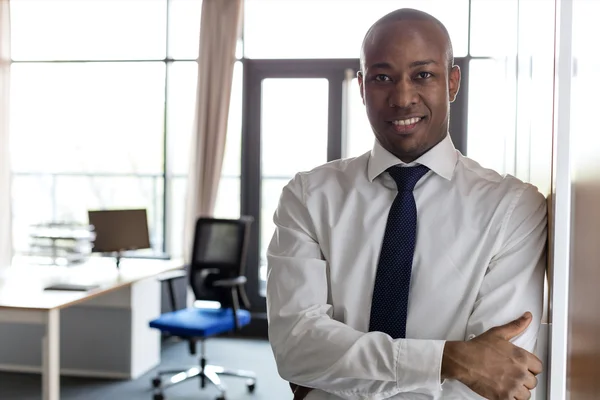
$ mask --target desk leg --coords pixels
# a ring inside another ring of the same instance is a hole
[[[42,354],[43,363],[42,378],[42,382],[43,400],[59,400],[60,398],[60,310],[58,309],[52,309],[47,312],[46,323],[46,334],[43,339]]]

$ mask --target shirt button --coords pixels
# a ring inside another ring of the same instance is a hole
[[[476,335],[474,334],[470,334],[468,337],[467,341],[469,341],[476,337]]]

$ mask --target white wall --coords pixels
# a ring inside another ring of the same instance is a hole
[[[11,196],[10,185],[11,178],[10,173],[8,129],[8,117],[9,113],[8,108],[10,63],[9,16],[8,14],[9,8],[8,0],[0,0],[0,269],[10,264],[12,257],[12,245],[11,214],[10,200]]]

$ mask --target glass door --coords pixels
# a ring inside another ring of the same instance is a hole
[[[252,304],[252,311],[256,313],[266,312],[265,293],[267,262],[266,253],[275,229],[273,218],[283,188],[298,172],[310,170],[329,161],[342,157],[342,142],[344,135],[346,108],[346,75],[350,69],[354,75],[360,66],[358,60],[256,60],[246,59],[244,69],[244,107],[242,148],[241,213],[255,218],[248,250],[247,269],[247,292]]]
[[[260,245],[259,274],[262,292],[266,278],[266,252],[275,228],[272,217],[277,207],[282,188],[300,171],[307,171],[327,161],[328,125],[328,103],[329,81],[324,78],[266,78],[262,82],[261,117],[261,134],[260,221]]]

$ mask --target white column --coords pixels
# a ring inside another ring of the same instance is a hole
[[[9,0],[0,0],[0,270],[10,265],[12,261],[12,254],[11,199],[11,179],[9,149],[9,126],[8,122],[9,112],[9,106],[10,66],[11,62],[10,53],[10,43],[9,4]]]
[[[554,205],[550,212],[554,214],[554,242],[550,251],[553,256],[553,265],[551,265],[551,301],[549,347],[547,374],[548,382],[548,400],[567,400],[567,361],[569,293],[569,284],[571,260],[571,218],[572,214],[570,118],[571,114],[572,40],[573,5],[571,0],[556,0],[555,62],[554,155],[555,162],[553,191]]]

